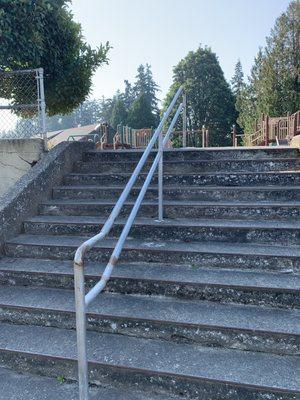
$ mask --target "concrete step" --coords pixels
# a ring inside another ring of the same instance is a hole
[[[137,238],[144,238],[159,240],[179,240],[187,242],[192,241],[212,241],[248,243],[263,243],[289,245],[300,245],[300,221],[271,221],[255,220],[251,221],[243,220],[226,220],[166,219],[162,222],[148,218],[137,218],[130,231],[130,237]],[[24,221],[24,232],[30,234],[34,234],[85,235],[92,236],[98,233],[106,221],[106,218],[91,216],[40,215]],[[126,223],[126,219],[118,219],[110,232],[111,237],[119,237]]]
[[[214,398],[219,400],[232,399],[246,399],[252,400],[269,396],[275,400],[296,400],[300,394],[298,375],[299,360],[297,357],[206,347],[195,345],[132,337],[108,333],[88,332],[87,338],[88,348],[88,357],[91,369],[90,379],[92,383],[105,385],[123,383],[154,391],[158,390],[167,394],[183,395],[190,399],[208,400]],[[49,327],[18,325],[0,323],[0,360],[8,366],[17,364],[19,369],[54,377],[63,376],[67,379],[77,379],[76,352],[76,331]]]
[[[294,274],[287,270],[283,273],[218,269],[209,269],[196,266],[152,263],[128,263],[118,263],[105,290],[109,293],[115,293],[164,296],[173,297],[184,299],[205,300],[212,302],[246,304],[282,308],[300,308],[300,275]],[[0,261],[0,284],[4,285],[35,286],[70,289],[74,287],[72,262],[68,260],[61,260],[22,258],[5,258]],[[90,288],[99,280],[106,264],[90,261],[86,263],[85,270],[86,285]]]
[[[188,264],[193,266],[241,269],[271,270],[282,271],[287,269],[295,272],[300,271],[300,246],[274,246],[258,244],[199,242],[159,241],[128,239],[125,244],[119,262],[125,261],[136,262],[153,262],[181,264]],[[79,245],[85,241],[86,237],[75,236],[41,235],[29,235],[23,234],[7,241],[5,247],[6,254],[11,257],[25,257],[59,259],[73,259],[75,252]],[[88,260],[107,262],[116,244],[116,239],[108,238],[98,244],[87,253]]]
[[[272,171],[270,172],[230,172],[200,173],[170,174],[164,173],[164,185],[178,186],[182,187],[189,186],[254,186],[264,185],[281,186],[300,185],[300,171]],[[103,173],[91,172],[89,173],[71,173],[65,176],[64,181],[67,185],[117,185],[115,186],[125,185],[131,177],[131,173]],[[145,179],[147,174],[143,173],[137,177],[137,184],[141,184]],[[152,178],[152,184],[157,184],[157,174]]]
[[[241,172],[286,171],[296,171],[300,169],[300,157],[294,158],[276,159],[272,160],[269,158],[243,160],[237,159],[207,160],[198,161],[192,160],[174,160],[164,161],[164,169],[165,173],[172,173],[176,170],[176,173],[192,173],[215,172]],[[137,164],[137,161],[117,161],[79,161],[74,164],[74,172],[85,173],[91,173],[95,172],[100,173],[125,173],[132,173]],[[142,170],[148,171],[153,163],[147,162]]]
[[[193,219],[197,218],[204,219],[210,218],[215,219],[219,219],[260,220],[299,220],[300,216],[300,202],[293,201],[291,202],[242,202],[216,201],[214,202],[178,200],[173,201],[167,200],[164,203],[164,218],[171,219],[177,219],[186,218]],[[111,200],[65,199],[67,200],[52,200],[44,201],[39,207],[39,213],[43,215],[72,215],[108,217],[117,201]],[[145,200],[139,209],[138,216],[157,219],[158,215],[158,205],[157,201],[151,200]],[[120,218],[128,216],[134,205],[134,201],[126,201],[123,206],[120,214]]]
[[[164,186],[164,200],[181,200],[204,201],[280,201],[300,201],[300,186],[273,186],[264,187],[260,186],[254,187],[228,187],[224,186],[216,187],[186,186],[182,187],[174,186]],[[75,186],[67,185],[53,188],[53,199],[82,199],[115,200],[119,198],[125,186],[113,186],[79,185]],[[147,200],[157,200],[158,196],[157,185],[148,187],[145,198]],[[136,199],[140,191],[141,187],[136,186],[131,191],[129,195],[128,200]]]
[[[25,373],[18,373],[12,370],[0,366],[0,400],[78,400],[79,396],[77,383],[73,381],[66,381],[63,375],[53,378]],[[118,388],[114,387],[90,388],[91,400],[166,400],[166,396],[153,393],[152,394],[131,389],[123,385],[124,386]],[[167,398],[171,400],[180,400],[182,397],[173,396]]]
[[[278,354],[300,354],[300,311],[293,311],[242,305],[222,304],[192,300],[184,300],[164,297],[116,294],[106,293],[97,297],[87,310],[87,328],[91,331],[117,333],[130,336],[157,339],[210,346],[271,353]],[[74,307],[74,292],[69,290],[35,287],[4,286],[1,290],[0,297],[0,321],[12,323],[55,327],[69,329],[75,329],[76,325]]]
[[[216,148],[202,149],[198,148],[176,149],[164,150],[164,159],[167,161],[208,160],[236,159],[241,160],[263,159],[268,158],[272,160],[276,159],[295,158],[299,156],[299,150],[296,148],[287,147],[273,148],[268,147],[248,148],[234,148]],[[141,157],[144,150],[136,150],[102,151],[97,150],[88,152],[83,155],[83,161],[138,161]],[[156,151],[152,151],[149,156],[149,160],[153,159],[156,154]]]

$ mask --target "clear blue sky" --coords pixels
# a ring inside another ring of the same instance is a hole
[[[249,72],[254,58],[260,46],[265,45],[265,38],[269,33],[276,19],[288,6],[290,0],[73,0],[71,8],[74,14],[74,18],[82,24],[83,32],[86,39],[91,45],[96,46],[101,42],[109,41],[113,47],[109,54],[110,62],[108,66],[100,68],[94,76],[92,97],[96,98],[112,96],[118,88],[123,89],[123,79],[133,80],[136,73],[137,66],[142,63],[150,63],[156,81],[161,88],[160,99],[164,96],[172,81],[172,67],[191,50],[195,50],[200,43],[211,47],[218,57],[226,78],[230,80],[233,74],[236,61],[240,57],[246,76]]]

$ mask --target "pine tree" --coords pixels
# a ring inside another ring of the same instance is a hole
[[[189,52],[187,56],[178,63],[174,70],[174,81],[170,89],[165,102],[165,107],[169,104],[176,91],[180,85],[184,86],[187,95],[188,115],[187,114],[189,129],[201,129],[202,125],[206,125],[210,132],[210,145],[215,146],[222,146],[231,144],[231,126],[235,122],[237,114],[235,109],[234,98],[228,83],[226,81],[222,70],[219,64],[216,54],[211,51],[211,49],[199,47],[198,50]]]
[[[238,97],[242,90],[244,85],[244,74],[242,69],[242,65],[240,60],[238,60],[235,67],[235,72],[233,77],[231,81],[231,86],[233,94],[237,97]]]
[[[156,123],[156,116],[152,113],[152,108],[146,95],[146,94],[142,93],[133,103],[130,108],[128,114],[127,124],[131,127],[137,129],[148,128],[155,127]]]
[[[140,65],[137,70],[137,74],[135,83],[133,89],[135,94],[135,98],[138,98],[141,94],[145,95],[145,98],[149,103],[154,113],[157,114],[158,108],[158,100],[156,94],[159,89],[153,78],[150,64]]]
[[[134,88],[133,88],[131,83],[127,80],[124,81],[125,86],[125,90],[123,94],[123,98],[126,109],[129,110],[130,107],[133,102],[134,102],[135,98]]]
[[[110,121],[111,126],[116,129],[118,124],[126,125],[127,121],[127,111],[123,100],[121,96],[118,96],[116,100],[112,109],[111,117],[109,123]]]
[[[267,44],[264,49],[260,49],[251,71],[251,75],[246,89],[243,91],[239,101],[239,122],[243,127],[246,133],[252,133],[255,120],[259,118],[263,112],[271,116],[281,116],[295,112],[299,109],[300,101],[300,47],[299,43],[300,31],[300,3],[297,1],[292,1],[288,7],[287,11],[280,16],[276,21],[270,35],[267,39]]]

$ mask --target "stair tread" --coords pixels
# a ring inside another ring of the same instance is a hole
[[[300,386],[297,373],[299,366],[299,358],[292,356],[282,356],[233,350],[209,348],[186,344],[166,342],[161,340],[154,340],[130,337],[123,335],[87,332],[88,350],[88,360],[103,366],[111,366],[143,372],[202,379],[206,379],[213,382],[225,382],[254,387],[269,388],[300,393]],[[29,353],[39,356],[43,355],[48,357],[63,358],[76,361],[76,332],[65,329],[24,325],[20,326],[0,323],[0,351],[11,352]]]
[[[266,157],[256,158],[239,159],[233,158],[211,159],[205,159],[201,160],[197,159],[175,160],[177,159],[171,160],[164,160],[164,163],[168,164],[172,164],[174,163],[178,164],[195,163],[199,164],[231,162],[237,163],[237,164],[245,162],[256,162],[260,163],[264,162],[268,163],[285,162],[292,162],[299,163],[300,159],[297,157],[290,157],[274,159]],[[91,164],[95,163],[100,164],[109,164],[113,165],[130,164],[137,164],[139,160],[129,160],[123,159],[125,160],[115,160],[111,161],[107,160],[99,160],[79,161],[79,163],[84,164]],[[152,160],[146,162],[146,164],[150,164],[154,161]]]
[[[228,228],[245,228],[258,229],[262,228],[267,229],[300,229],[300,221],[296,220],[289,221],[259,220],[233,220],[211,219],[197,219],[179,218],[165,219],[161,222],[152,218],[143,218],[139,217],[134,220],[134,225],[151,226],[168,226],[191,227],[205,227]],[[62,215],[54,216],[45,214],[47,215],[38,215],[25,220],[25,222],[40,223],[71,224],[88,224],[103,225],[108,219],[104,217],[92,216],[75,216]],[[119,218],[115,221],[115,225],[122,225],[126,223],[127,219]]]
[[[172,252],[217,253],[240,255],[271,256],[295,258],[300,257],[300,246],[280,246],[261,244],[235,243],[219,242],[191,242],[169,241],[162,240],[156,241],[133,239],[128,238],[124,245],[124,248],[131,249],[149,250],[156,251]],[[45,246],[59,246],[74,247],[74,250],[88,238],[83,236],[47,235],[36,235],[22,234],[6,241],[7,244],[12,244],[26,246],[26,245]],[[96,245],[94,249],[105,249],[112,248],[116,245],[117,239],[108,238]]]
[[[184,300],[159,296],[149,296],[109,293],[101,293],[87,309],[87,314],[97,315],[104,318],[111,317],[124,318],[132,320],[143,320],[193,326],[218,327],[230,329],[254,332],[264,332],[280,334],[300,335],[300,312],[296,310],[287,310],[262,307],[231,304],[221,304],[197,300]],[[60,311],[65,312],[74,312],[74,292],[71,290],[40,287],[3,286],[0,293],[0,306]]]
[[[260,172],[252,171],[242,171],[220,172],[215,172],[211,171],[207,172],[203,171],[204,172],[181,172],[176,174],[174,173],[164,173],[164,176],[199,176],[222,175],[226,176],[245,175],[251,175],[249,176],[258,175],[290,175],[288,174],[296,175],[300,175],[300,170],[278,170],[274,171],[258,171]],[[113,176],[117,175],[119,176],[130,177],[132,174],[132,172],[99,172],[99,173],[90,171],[92,172],[72,172],[66,175],[69,176]],[[148,172],[142,172],[138,175],[146,176]]]
[[[124,263],[120,262],[114,270],[112,274],[112,278],[121,278],[176,283],[182,283],[194,285],[214,285],[222,287],[231,287],[260,289],[270,289],[284,291],[300,291],[300,274],[276,272],[270,272],[216,269],[198,268],[188,265],[182,265],[151,263]],[[6,257],[0,260],[0,274],[7,272],[23,272],[47,274],[51,275],[60,274],[68,276],[73,276],[73,268],[72,261],[66,260],[35,259],[33,258],[12,258]],[[88,278],[100,278],[106,264],[103,263],[88,261],[85,267],[85,276]]]
[[[298,152],[298,148],[289,146],[283,146],[277,147],[259,146],[243,147],[214,147],[200,148],[195,147],[177,148],[173,148],[165,149],[163,153],[187,153],[192,151],[202,153],[226,152],[230,153],[239,152],[252,152],[254,153],[258,151],[262,151],[268,153],[268,152],[272,153],[277,152],[279,153],[283,151],[294,152],[296,149]],[[93,149],[85,152],[85,154],[92,154],[96,153],[101,154],[110,153],[114,154],[119,153],[123,154],[130,153],[143,153],[145,149],[120,149],[116,150],[110,149],[105,150]],[[156,153],[158,150],[152,150],[151,153]]]
[[[0,367],[0,377],[1,383],[0,400],[78,400],[78,384],[73,382],[66,382],[62,383],[57,379],[43,376],[39,376],[27,373],[20,374],[6,368]],[[90,393],[93,400],[166,400],[165,395],[146,394],[148,392],[142,392],[123,387],[121,388],[103,387],[101,388],[91,388]],[[179,400],[178,397],[168,395],[168,399],[173,400]]]
[[[164,200],[164,205],[177,206],[190,206],[207,207],[211,206],[228,207],[293,207],[300,207],[300,201],[288,201],[284,202],[272,201],[263,201],[261,200],[249,202],[247,201],[217,201],[173,200]],[[103,199],[51,199],[49,200],[45,200],[40,204],[45,205],[71,205],[75,204],[98,205],[115,205],[117,200]],[[157,206],[157,200],[143,200],[143,205]],[[134,205],[134,201],[127,200],[124,204],[127,205]]]
[[[198,186],[194,186],[188,185],[181,187],[174,185],[165,185],[164,188],[167,189],[176,189],[184,191],[192,190],[206,191],[221,190],[228,191],[226,190],[237,191],[235,190],[242,191],[256,190],[263,191],[270,191],[272,190],[277,191],[298,190],[300,189],[300,185],[296,185],[290,186],[291,185],[284,186],[278,185],[256,186]],[[72,189],[85,190],[98,189],[109,190],[111,189],[116,190],[120,190],[124,189],[125,185],[98,185],[80,184],[78,185],[61,185],[52,187],[55,190],[65,190]],[[148,189],[154,190],[158,190],[157,184],[155,187],[150,185]],[[141,189],[141,186],[137,185],[132,187],[134,189]]]

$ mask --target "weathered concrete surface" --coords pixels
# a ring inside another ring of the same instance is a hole
[[[127,394],[128,387],[151,392],[149,399],[155,400],[158,391],[164,400],[178,394],[184,400],[298,400],[300,392],[297,370],[299,363],[299,298],[300,244],[299,240],[300,206],[300,175],[297,149],[286,148],[256,149],[174,150],[165,152],[169,173],[165,177],[166,202],[164,223],[157,223],[157,186],[153,186],[141,210],[141,215],[154,217],[154,221],[138,217],[129,235],[117,266],[105,291],[88,309],[87,337],[90,366],[90,381],[96,385],[111,385]],[[51,201],[42,200],[38,211],[44,215],[24,219],[23,234],[5,242],[6,255],[0,261],[0,361],[8,367],[54,377],[62,375],[71,380],[77,379],[74,291],[72,261],[76,248],[90,235],[99,230],[130,175],[130,169],[142,153],[133,151],[106,152],[87,151],[83,156],[84,163],[75,160],[75,168],[85,172],[65,175],[64,186],[56,187]],[[88,289],[98,281],[112,252],[125,220],[119,219],[108,237],[96,245],[86,256],[85,281]],[[137,194],[136,188],[124,208],[122,216],[127,215]],[[143,400],[148,397],[129,394],[124,400]],[[179,168],[172,168],[173,161],[179,161]],[[140,187],[144,174],[135,185]],[[110,399],[123,399],[117,394]]]
[[[241,243],[190,242],[160,241],[129,239],[125,242],[120,258],[120,262],[148,262],[178,264],[187,264],[204,267],[223,268],[252,269],[275,271],[291,270],[298,273],[300,269],[300,246],[276,246]],[[50,259],[73,259],[76,250],[87,238],[83,236],[25,235],[24,234],[7,241],[5,247],[6,254],[11,257],[28,257]],[[91,249],[86,256],[86,260],[108,262],[117,240],[109,238],[100,242]]]
[[[78,387],[77,383],[70,381],[64,381],[64,377],[51,378],[29,374],[18,374],[6,368],[0,367],[0,400],[78,400]],[[100,388],[90,388],[91,400],[166,400],[166,397],[161,395],[149,394],[142,392],[125,388],[119,388],[104,387]],[[179,400],[182,398],[167,396],[171,400]]]
[[[300,353],[300,331],[299,324],[300,312],[296,310],[291,311],[259,307],[217,303],[150,296],[141,296],[106,293],[97,298],[89,308],[87,314],[87,323],[88,329],[98,332],[107,332],[151,339],[161,339],[183,343],[189,343],[209,346],[270,353],[295,355]],[[75,329],[74,294],[71,290],[15,286],[13,290],[7,285],[1,289],[0,298],[0,320],[9,323],[58,327],[68,329]]]
[[[299,398],[300,391],[298,375],[298,357],[248,352],[237,350],[213,348],[181,343],[175,343],[151,339],[129,337],[107,333],[87,332],[88,356],[90,364],[90,381],[96,384],[123,384],[142,389],[155,391],[164,390],[167,394],[182,395],[187,399],[204,400],[261,400],[265,399],[278,400],[295,400]],[[0,349],[6,349],[0,352],[0,360],[7,365],[14,365],[20,370],[26,371],[29,367],[33,372],[51,376],[63,375],[68,379],[77,379],[76,356],[76,331],[47,327],[16,325],[0,323]]]
[[[207,300],[224,304],[231,303],[247,304],[294,309],[300,308],[300,275],[289,273],[259,272],[205,268],[189,265],[181,265],[158,263],[127,263],[118,263],[118,267],[113,272],[105,291],[115,293],[164,296],[184,299]],[[73,289],[74,285],[72,264],[71,260],[59,260],[24,258],[4,258],[0,260],[0,285],[19,286],[30,286],[50,288]],[[85,270],[86,285],[89,289],[98,282],[107,264],[96,262],[87,262]]]
[[[73,163],[81,158],[83,152],[90,148],[93,148],[93,144],[89,143],[73,142],[64,142],[57,146],[46,155],[33,167],[6,193],[0,199],[0,251],[5,240],[20,231],[22,222],[26,218],[36,213],[39,203],[50,195],[53,186],[61,183],[64,174],[72,170]]]
[[[43,141],[40,139],[0,139],[0,196],[7,192],[10,187],[12,186],[25,174],[40,160],[43,155],[44,149]]]

